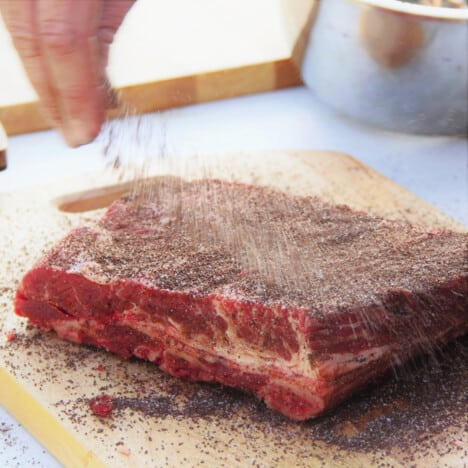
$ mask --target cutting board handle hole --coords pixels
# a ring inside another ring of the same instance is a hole
[[[52,200],[52,204],[60,211],[67,213],[82,213],[108,207],[113,202],[124,195],[129,192],[129,184],[121,184],[119,185],[99,188],[65,195]]]

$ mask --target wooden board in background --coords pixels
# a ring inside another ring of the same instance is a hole
[[[378,443],[370,450],[364,451],[351,444],[345,446],[315,435],[314,424],[325,426],[333,417],[341,422],[334,428],[344,433],[362,431],[366,437],[372,437],[372,424],[380,419],[395,421],[406,411],[438,415],[443,421],[449,401],[433,401],[430,408],[422,404],[422,398],[413,399],[409,409],[403,397],[377,387],[374,393],[382,392],[385,403],[367,407],[357,400],[345,404],[332,415],[306,423],[288,422],[266,409],[254,399],[240,393],[214,386],[184,382],[161,373],[154,364],[133,360],[125,361],[105,352],[60,341],[53,333],[41,334],[13,314],[11,302],[19,279],[39,255],[73,226],[98,217],[102,211],[78,211],[105,206],[126,187],[102,188],[115,180],[115,176],[109,173],[85,177],[11,194],[0,194],[0,216],[2,220],[0,250],[3,266],[0,275],[0,402],[41,442],[66,466],[154,467],[159,466],[331,466],[408,466],[408,456],[412,457],[411,466],[463,466],[463,448],[468,443],[467,434],[461,431],[467,419],[454,420],[442,432],[433,432],[429,424],[419,444],[414,444],[407,453],[400,453],[399,447],[414,429],[412,419],[393,436],[398,442],[385,451]],[[461,231],[465,228],[369,168],[345,155],[325,151],[285,152],[203,156],[184,159],[170,158],[152,168],[152,173],[170,173],[187,178],[207,176],[272,186],[290,193],[318,195],[335,203],[343,203],[394,219],[405,219],[432,227],[450,227]],[[86,400],[102,392],[119,397],[121,406],[110,419],[100,419],[90,413]],[[356,420],[339,420],[347,408],[357,413]],[[6,338],[8,332],[16,332],[16,339],[8,343]],[[457,388],[463,390],[463,381],[460,377]],[[459,394],[453,391],[450,398],[458,398]]]
[[[111,51],[109,74],[113,85],[121,91],[122,101],[140,113],[300,85],[301,80],[298,66],[305,42],[304,35],[315,13],[316,0],[196,0],[137,0],[118,33]],[[49,128],[40,113],[35,93],[25,76],[18,58],[0,18],[0,119],[10,135]],[[119,111],[109,111],[109,117],[119,116]]]

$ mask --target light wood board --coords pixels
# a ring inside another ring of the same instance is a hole
[[[358,467],[388,463],[392,466],[408,466],[407,460],[397,445],[385,451],[378,444],[371,450],[363,451],[324,440],[314,435],[314,424],[326,424],[328,416],[317,422],[293,423],[277,417],[251,397],[222,388],[185,382],[165,375],[150,363],[122,360],[105,352],[60,341],[51,333],[42,334],[12,313],[12,302],[18,281],[38,257],[72,227],[100,216],[102,209],[78,212],[90,208],[102,208],[127,188],[125,184],[102,188],[115,182],[116,174],[110,172],[58,182],[54,185],[0,195],[1,236],[0,251],[3,266],[0,272],[0,402],[41,442],[66,466],[78,467],[107,465],[112,467],[203,466],[331,466]],[[396,219],[407,219],[433,228],[450,227],[463,232],[465,228],[367,167],[346,155],[324,151],[279,152],[171,158],[159,161],[144,171],[148,174],[173,174],[190,179],[207,176],[272,186],[290,193],[319,195],[328,200]],[[467,435],[460,430],[460,421],[455,422],[441,434],[427,429],[426,440],[433,440],[437,449],[416,445],[410,449],[413,466],[463,466],[463,447],[468,443]],[[115,410],[111,419],[101,419],[91,414],[86,400],[102,393],[118,397],[128,407]],[[392,418],[395,412],[405,411],[400,402],[369,410],[364,414],[371,422],[379,417]],[[450,452],[444,452],[448,437],[455,443]],[[409,435],[400,427],[398,436],[402,441]],[[13,342],[6,339],[12,331],[17,335]],[[433,409],[444,417],[443,405]],[[340,419],[341,407],[331,417]],[[141,411],[149,404],[150,415]]]
[[[134,111],[140,113],[282,88],[301,84],[299,65],[305,42],[305,37],[315,12],[316,0],[196,0],[137,0],[118,33],[112,47],[108,72],[113,86],[121,91],[122,101]],[[49,128],[40,112],[36,95],[24,73],[17,54],[11,44],[10,38],[0,18],[0,119],[9,135]],[[119,116],[119,110],[109,111],[108,117]]]

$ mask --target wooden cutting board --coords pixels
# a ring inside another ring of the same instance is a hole
[[[115,185],[115,179],[123,176],[109,172],[60,182],[56,184],[0,196],[1,237],[0,250],[3,266],[0,275],[0,402],[52,453],[66,466],[154,467],[159,466],[385,466],[465,466],[468,438],[463,429],[467,422],[465,411],[467,365],[455,344],[444,352],[450,357],[434,368],[428,360],[422,360],[401,373],[399,380],[390,379],[347,402],[329,415],[304,423],[288,422],[248,395],[216,386],[185,382],[163,374],[152,364],[135,360],[125,361],[105,352],[60,341],[53,333],[40,333],[12,313],[12,302],[18,281],[40,255],[73,226],[99,217],[103,207],[129,188],[125,182]],[[346,155],[324,151],[283,152],[201,156],[195,158],[171,158],[158,161],[144,170],[146,174],[173,174],[187,178],[214,177],[272,186],[291,193],[319,195],[328,200],[396,219],[405,219],[433,227],[465,228],[377,173]],[[88,399],[103,393],[115,397],[115,408],[110,418],[99,418],[90,412]]]
[[[299,66],[308,29],[315,14],[317,0],[198,0],[137,0],[117,35],[111,50],[108,72],[112,85],[121,91],[121,99],[133,112],[140,113],[288,87],[301,84]],[[0,119],[9,135],[49,128],[40,113],[36,95],[26,77],[0,16]],[[121,116],[121,110],[109,111],[109,117]]]

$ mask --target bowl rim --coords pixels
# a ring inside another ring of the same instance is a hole
[[[438,7],[416,4],[401,0],[357,0],[360,2],[372,6],[408,14],[436,19],[467,21],[468,19],[468,7],[460,8]]]

